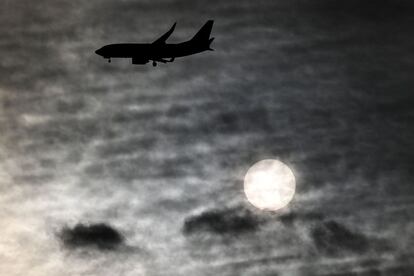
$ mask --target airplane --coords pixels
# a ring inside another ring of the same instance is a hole
[[[214,21],[209,19],[194,36],[194,37],[187,41],[175,44],[167,44],[166,41],[174,31],[176,23],[173,24],[169,31],[168,31],[152,43],[123,43],[106,45],[95,51],[96,54],[101,56],[111,62],[111,58],[131,58],[132,64],[146,64],[151,60],[153,66],[157,66],[157,62],[167,63],[168,62],[173,62],[176,58],[191,55],[209,50],[214,51],[210,46],[215,37],[210,38],[210,35]]]

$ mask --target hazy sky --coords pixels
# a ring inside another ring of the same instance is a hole
[[[340,275],[414,275],[414,269],[414,77],[414,5],[408,1],[333,0],[255,1],[240,0],[218,1],[171,0],[155,1],[91,1],[2,1],[0,12],[0,179],[0,275],[18,276],[71,275]],[[179,42],[190,38],[209,19],[214,19],[212,52],[176,59],[174,63],[141,66],[131,64],[130,60],[114,59],[110,64],[93,52],[105,44],[120,42],[152,42],[177,21],[177,28],[168,41]],[[266,158],[279,159],[290,166],[296,176],[297,190],[293,202],[280,212],[261,212],[247,202],[243,192],[243,176],[252,164]]]

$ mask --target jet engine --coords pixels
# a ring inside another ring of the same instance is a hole
[[[149,61],[148,59],[136,58],[133,57],[132,60],[132,64],[145,64],[149,62]]]

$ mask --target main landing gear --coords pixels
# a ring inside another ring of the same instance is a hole
[[[108,58],[108,63],[111,63],[111,58]]]
[[[152,63],[152,64],[154,67],[158,65],[157,64],[154,60]]]

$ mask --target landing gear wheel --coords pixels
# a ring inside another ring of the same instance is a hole
[[[109,63],[111,63],[111,59],[109,57],[108,62]]]
[[[157,64],[154,60],[152,64],[154,67],[157,66]]]

